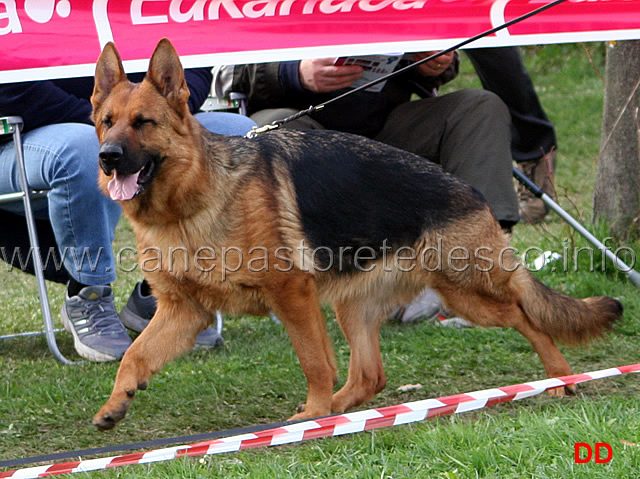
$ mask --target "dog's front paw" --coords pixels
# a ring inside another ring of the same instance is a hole
[[[121,403],[119,408],[114,409],[108,408],[108,403],[104,406],[101,409],[93,418],[92,423],[98,430],[103,431],[113,429],[117,423],[125,417],[130,403],[126,401]]]

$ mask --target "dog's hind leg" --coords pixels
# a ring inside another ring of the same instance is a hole
[[[308,392],[307,399],[302,411],[290,418],[290,420],[306,419],[331,414],[331,397],[336,380],[337,369],[332,348],[325,324],[325,318],[320,309],[315,280],[309,275],[297,275],[289,274],[285,280],[270,286],[269,302],[272,309],[285,326],[308,383]]]
[[[551,378],[572,375],[572,370],[568,362],[549,335],[534,328],[530,325],[527,320],[513,327],[518,331],[530,342],[543,364],[547,376]],[[549,390],[548,394],[552,396],[564,396],[567,394],[575,394],[577,387],[573,385]]]
[[[572,371],[567,361],[551,337],[533,326],[515,297],[503,296],[499,300],[483,295],[470,292],[469,287],[465,290],[454,288],[443,288],[439,292],[446,303],[452,305],[455,313],[474,323],[484,327],[510,327],[516,330],[529,341],[541,360],[548,377],[557,377],[571,375]],[[559,396],[573,392],[576,388],[570,387],[551,390],[549,394]]]
[[[159,299],[157,312],[148,325],[136,339],[124,355],[119,368],[111,395],[108,401],[93,418],[93,423],[99,430],[107,430],[113,428],[117,422],[124,418],[137,390],[146,388],[151,376],[159,371],[165,364],[179,355],[190,351],[194,345],[196,336],[207,326],[207,315],[188,301],[177,302],[169,305]]]
[[[332,412],[342,412],[366,402],[386,387],[386,380],[380,352],[379,333],[382,318],[381,311],[367,306],[366,301],[361,301],[337,302],[334,306],[337,319],[350,347],[350,361],[347,382],[333,397],[331,406]]]

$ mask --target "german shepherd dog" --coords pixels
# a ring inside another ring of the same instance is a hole
[[[423,158],[361,137],[330,131],[272,131],[254,138],[220,136],[206,131],[190,113],[187,104],[189,94],[179,57],[170,42],[163,38],[154,51],[145,79],[137,85],[128,81],[115,45],[107,44],[97,62],[92,115],[100,142],[100,187],[120,203],[136,235],[140,265],[171,257],[179,249],[186,259],[144,271],[158,304],[156,315],[124,355],[109,399],[92,421],[100,429],[110,429],[124,417],[135,395],[165,363],[193,348],[195,337],[211,323],[215,311],[264,315],[272,310],[285,325],[308,383],[306,403],[291,420],[316,417],[344,411],[364,403],[386,386],[379,345],[379,326],[394,308],[411,300],[427,286],[436,289],[448,309],[480,326],[513,327],[532,343],[550,377],[571,375],[571,368],[553,341],[577,344],[602,335],[622,314],[622,304],[608,296],[576,299],[557,293],[537,280],[518,262],[489,206],[479,193]],[[334,394],[337,369],[320,304],[330,303],[351,350],[347,382]],[[571,392],[557,388],[556,396]]]

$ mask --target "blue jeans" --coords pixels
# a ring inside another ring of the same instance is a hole
[[[116,265],[112,244],[121,212],[119,205],[107,197],[97,186],[99,146],[94,127],[77,123],[64,123],[41,127],[23,134],[23,145],[28,181],[32,188],[51,190],[46,198],[34,201],[34,213],[37,218],[48,218],[52,225],[61,258],[68,273],[78,282],[88,285],[102,285],[112,283],[116,278]],[[196,114],[197,118],[208,130],[225,135],[243,135],[256,124],[247,117],[236,114],[218,112]],[[0,143],[0,194],[20,191],[19,173],[15,160],[16,156],[13,142]],[[23,214],[22,202],[1,205],[3,209]],[[43,260],[47,259],[47,252],[43,250]]]

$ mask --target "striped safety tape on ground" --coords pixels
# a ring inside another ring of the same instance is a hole
[[[640,372],[640,363],[636,364],[562,377],[524,383],[515,385],[411,402],[398,405],[360,411],[300,422],[275,428],[187,445],[183,445],[131,454],[32,467],[4,472],[0,472],[0,478],[25,479],[42,477],[53,475],[100,470],[124,465],[143,464],[166,461],[182,457],[194,457],[238,451],[251,448],[289,444],[311,439],[356,433],[383,427],[419,422],[429,418],[476,410],[493,405],[534,396],[548,390],[632,372]]]

